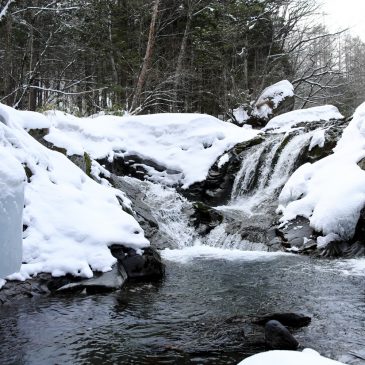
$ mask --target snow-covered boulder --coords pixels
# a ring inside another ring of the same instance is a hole
[[[0,123],[0,139],[2,147],[12,158],[15,166],[22,164],[26,170],[28,179],[25,188],[24,224],[26,228],[23,234],[23,264],[18,274],[12,275],[10,279],[24,279],[41,272],[50,273],[54,276],[61,276],[69,273],[76,276],[93,277],[93,271],[109,272],[116,261],[107,246],[118,243],[138,250],[149,245],[141,228],[133,216],[123,211],[118,199],[127,207],[130,202],[122,192],[109,186],[105,180],[102,185],[90,178],[62,154],[48,149],[31,137],[23,128],[45,127],[49,123],[42,114],[21,112],[0,104],[0,115],[3,123]]]
[[[287,80],[282,80],[264,89],[264,90],[257,99],[253,106],[251,116],[252,121],[248,122],[256,126],[261,126],[265,124],[272,117],[279,114],[292,110],[294,106],[294,88],[292,84]]]
[[[25,175],[23,167],[3,145],[3,135],[0,135],[0,254],[0,280],[13,273],[19,271],[22,260],[22,222],[24,199],[24,187]]]
[[[278,133],[285,132],[289,131],[292,127],[301,123],[312,124],[316,122],[327,122],[331,120],[336,120],[344,118],[335,106],[329,105],[325,105],[323,106],[313,107],[311,108],[292,111],[278,116],[270,120],[267,124],[262,130],[265,131],[274,130]]]
[[[60,112],[48,112],[47,116],[51,122],[50,132],[44,139],[58,147],[66,149],[68,155],[83,155],[85,151],[95,160],[104,160],[110,163],[124,164],[123,169],[128,172],[134,167],[145,178],[168,185],[182,185],[185,189],[196,182],[203,181],[206,177],[210,168],[218,157],[238,143],[248,140],[260,133],[249,128],[241,128],[208,115],[194,114],[160,114],[122,117],[114,116],[99,116],[92,118],[79,118]]]
[[[285,350],[281,351],[278,350],[265,352],[254,355],[240,362],[238,365],[302,365],[306,365],[310,364],[317,365],[343,365],[345,364],[320,356],[319,352],[309,349],[304,349],[302,352],[290,351]]]
[[[326,157],[312,164],[308,163],[301,166],[290,178],[284,187],[279,197],[279,209],[283,214],[281,221],[285,223],[299,216],[308,218],[312,228],[324,235],[317,239],[319,247],[325,247],[329,242],[337,240],[352,240],[361,211],[365,204],[365,171],[360,168],[357,163],[365,156],[365,102],[356,111],[351,122],[344,131],[342,137],[337,144],[332,155]]]

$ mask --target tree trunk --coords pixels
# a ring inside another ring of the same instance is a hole
[[[160,0],[155,0],[154,3],[152,13],[152,17],[149,30],[149,34],[146,51],[142,66],[137,83],[132,103],[130,107],[130,111],[135,110],[138,102],[139,102],[142,91],[145,84],[148,72],[151,66],[154,47],[155,43],[156,35],[156,26],[158,14],[158,11]]]
[[[180,83],[182,79],[183,63],[186,52],[188,38],[190,31],[192,19],[192,12],[191,7],[188,12],[183,38],[181,44],[176,67],[174,81],[174,97],[175,109],[178,109],[178,91]]]

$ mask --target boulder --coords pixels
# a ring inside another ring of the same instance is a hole
[[[300,344],[298,342],[286,327],[277,320],[271,320],[266,323],[265,328],[265,342],[267,346],[271,349],[286,350],[296,350]]]
[[[160,280],[164,276],[165,268],[160,255],[157,250],[156,250],[151,247],[144,248],[142,253],[137,252],[135,249],[126,247],[122,245],[115,244],[110,246],[110,249],[113,256],[117,258],[119,263],[123,266],[127,274],[128,278],[140,280]]]
[[[108,272],[102,273],[92,278],[75,282],[70,283],[63,286],[58,289],[57,288],[57,292],[74,292],[81,291],[85,289],[88,294],[113,291],[122,288],[127,279],[127,274],[123,266],[118,264],[113,266],[112,270]]]
[[[279,322],[285,326],[289,327],[296,328],[304,327],[309,325],[311,321],[311,318],[302,314],[294,313],[289,313],[291,312],[287,313],[277,313],[269,314],[257,317],[252,322],[256,324],[262,325],[266,325],[266,323],[273,320]]]

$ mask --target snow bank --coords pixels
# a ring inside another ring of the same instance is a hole
[[[294,96],[294,88],[292,84],[287,80],[283,80],[264,89],[264,90],[257,100],[252,114],[256,117],[264,119],[267,119],[279,105],[281,103],[288,97]]]
[[[313,164],[307,163],[294,172],[284,187],[279,197],[279,211],[283,212],[282,222],[286,222],[298,216],[303,216],[309,218],[310,224],[316,231],[322,232],[326,237],[321,241],[325,244],[336,238],[345,239],[352,239],[361,210],[365,204],[365,172],[357,164],[365,155],[365,102],[356,111],[351,122],[345,130],[332,155],[322,159]]]
[[[323,106],[313,107],[312,108],[297,110],[286,113],[273,118],[268,123],[263,129],[265,131],[275,129],[275,132],[285,132],[289,130],[293,126],[299,123],[304,122],[309,123],[314,122],[325,121],[323,122],[329,121],[332,119],[342,119],[343,117],[336,107],[331,105],[327,105]]]
[[[22,262],[22,220],[24,200],[24,187],[25,175],[23,167],[1,143],[3,135],[0,128],[0,254],[0,279],[19,270]],[[0,280],[0,288],[4,282]]]
[[[304,365],[343,365],[345,364],[320,356],[319,352],[309,349],[304,349],[302,352],[290,351],[285,350],[281,351],[278,350],[265,352],[254,355],[242,361],[237,365]]]
[[[121,243],[134,248],[142,248],[149,244],[136,220],[121,209],[117,196],[128,206],[129,201],[122,192],[105,185],[101,185],[91,179],[63,155],[44,147],[24,131],[23,127],[32,128],[36,125],[45,125],[43,116],[36,113],[20,112],[4,105],[0,104],[0,140],[2,148],[20,164],[27,167],[28,180],[25,189],[24,223],[27,227],[23,234],[23,260],[27,264],[23,264],[19,273],[10,277],[12,279],[25,279],[40,272],[48,272],[57,277],[69,273],[85,277],[93,276],[92,270],[109,271],[116,260],[111,254],[107,246],[112,243]]]
[[[175,173],[166,175],[166,171],[160,172],[148,166],[149,178],[153,181],[168,184],[182,184],[185,189],[192,184],[205,179],[210,168],[219,156],[239,142],[248,140],[256,136],[259,132],[248,128],[241,128],[231,124],[223,122],[211,116],[196,114],[162,114],[120,117],[116,116],[100,116],[93,118],[78,118],[59,112],[48,112],[47,116],[52,124],[50,133],[44,138],[55,145],[66,149],[69,155],[75,154],[82,155],[85,151],[94,159],[107,158],[111,161],[116,153],[120,156],[137,155],[143,159],[149,159]]]

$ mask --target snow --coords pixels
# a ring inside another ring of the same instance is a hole
[[[360,213],[365,204],[365,172],[357,164],[365,155],[365,102],[356,111],[351,122],[345,130],[335,149],[333,154],[322,159],[313,164],[307,163],[294,172],[284,187],[279,197],[279,210],[284,214],[280,221],[284,223],[298,216],[303,216],[309,218],[311,227],[325,236],[318,242],[322,247],[330,242],[330,239],[352,239]]]
[[[287,80],[283,80],[264,89],[264,90],[257,100],[252,114],[259,118],[267,119],[279,105],[285,98],[294,96],[294,88],[292,84]]]
[[[314,107],[311,108],[292,111],[278,116],[271,119],[268,123],[262,130],[265,131],[275,129],[275,132],[286,132],[290,130],[293,126],[303,122],[308,123],[323,121],[324,122],[329,121],[332,119],[342,119],[343,117],[336,107],[331,105],[326,105],[322,106]]]
[[[256,136],[260,132],[247,128],[240,128],[230,123],[226,123],[211,116],[198,114],[174,114],[170,113],[138,116],[127,116],[121,117],[108,115],[91,118],[77,118],[61,112],[48,112],[47,116],[51,122],[50,133],[44,138],[55,145],[66,149],[69,155],[75,154],[82,155],[85,151],[94,159],[108,158],[111,162],[115,155],[120,156],[136,155],[142,158],[148,159],[164,167],[166,171],[160,172],[150,166],[145,166],[151,181],[158,182],[168,185],[182,184],[184,189],[196,182],[204,180],[210,168],[219,156],[239,142],[248,140]],[[166,170],[175,172],[167,174]]]
[[[325,143],[325,130],[321,129],[320,130],[316,130],[313,135],[310,143],[309,150],[310,151],[317,146],[321,148],[323,148]]]
[[[228,161],[229,163],[229,156],[226,152],[226,154],[222,155],[218,161],[218,168],[220,168],[224,166]]]
[[[249,115],[247,111],[243,106],[239,106],[238,108],[234,109],[233,110],[233,115],[238,124],[242,125],[243,124],[248,120],[250,116]]]
[[[0,128],[0,220],[0,280],[20,269],[22,258],[22,220],[24,200],[24,185],[25,175],[23,167],[1,143],[3,135]]]
[[[0,132],[2,149],[12,156],[14,164],[26,166],[32,174],[25,187],[25,204],[23,221],[27,228],[23,233],[23,264],[18,274],[11,275],[9,279],[24,279],[41,272],[48,272],[55,276],[60,276],[68,273],[84,277],[93,277],[92,270],[108,272],[116,261],[107,246],[113,243],[120,243],[138,249],[149,245],[140,226],[132,216],[123,211],[118,201],[117,195],[127,207],[130,203],[123,193],[105,184],[100,184],[90,178],[62,154],[48,149],[40,144],[25,131],[23,127],[32,128],[36,125],[45,125],[43,116],[36,113],[20,112],[0,103]],[[41,122],[37,121],[37,115],[39,115]]]
[[[321,356],[319,353],[311,349],[305,349],[301,352],[285,350],[279,350],[269,351],[257,354],[243,360],[238,365],[302,365],[306,365],[310,364],[315,365],[344,365],[344,364]]]

